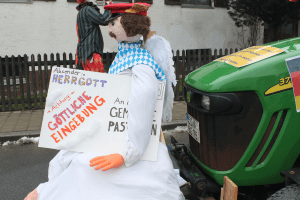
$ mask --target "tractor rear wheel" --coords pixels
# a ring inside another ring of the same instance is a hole
[[[300,198],[300,185],[296,184],[292,184],[292,185],[287,186],[281,189],[269,197],[267,200],[299,200]]]

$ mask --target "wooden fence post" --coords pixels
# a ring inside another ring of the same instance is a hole
[[[60,54],[58,53],[56,54],[56,58],[57,62],[56,60],[57,66],[58,67],[60,67]]]
[[[25,53],[24,58],[24,65],[25,69],[26,81],[26,89],[27,99],[27,103],[28,109],[30,109],[31,111],[32,107],[31,94],[31,81],[29,73],[29,66],[28,61],[28,57]]]
[[[22,110],[25,110],[25,105],[24,90],[24,85],[23,81],[24,75],[24,70],[22,68],[22,62],[21,57],[22,56],[18,55],[18,68],[19,74],[20,90],[21,102]]]
[[[67,68],[66,55],[65,51],[63,54],[63,67],[66,68]]]
[[[225,51],[225,55],[228,55],[228,49],[226,47]]]
[[[73,69],[74,67],[73,66],[73,62],[72,53],[69,53],[69,68]]]
[[[52,68],[55,64],[54,63],[54,55],[52,52],[50,55],[50,66],[51,66],[50,70],[50,74],[51,76]]]
[[[108,71],[110,67],[110,63],[112,63],[113,54],[114,52],[113,53],[109,53],[108,56],[108,60],[107,67]]]
[[[185,58],[186,60],[185,54],[185,50],[182,50],[182,70],[181,75],[182,73],[182,79],[181,77],[182,83],[181,82],[182,86],[182,90],[180,94],[181,98],[179,99],[182,100],[184,99],[183,94],[184,83],[185,77],[186,65]]]
[[[37,109],[38,109],[37,100],[37,94],[36,81],[35,66],[35,58],[33,54],[31,56],[31,61],[32,65],[31,63],[32,74],[31,72],[32,78],[33,93],[34,99],[34,108]],[[31,97],[31,94],[30,95]]]
[[[5,112],[6,110],[6,102],[5,95],[4,84],[3,73],[3,69],[4,69],[2,61],[2,57],[0,57],[0,87],[1,97],[2,111]]]
[[[47,54],[44,54],[44,67],[45,81],[45,90],[47,95],[49,83],[49,78],[48,74],[49,76],[48,65],[48,61]]]
[[[196,60],[197,56],[196,49],[195,49],[191,51],[192,53],[192,59],[193,57],[192,66],[192,70],[193,72],[196,68],[196,63],[197,65]]]
[[[176,53],[175,64],[176,80],[178,80],[178,83],[176,84],[175,95],[175,99],[177,102],[180,98],[179,90],[180,86],[180,74],[179,76],[180,70],[179,55],[179,50],[177,50]],[[182,74],[181,77],[182,79]]]
[[[190,67],[191,61],[190,63],[191,59],[191,54],[190,56],[191,52],[189,49],[187,52],[186,50],[187,56],[187,62],[186,66],[187,70],[187,74],[191,73],[190,72]]]
[[[212,52],[210,48],[208,51],[208,59],[209,63],[212,62]]]
[[[103,55],[104,58],[103,59],[105,60],[104,64],[105,72],[107,72],[108,74],[109,69],[110,65],[109,67],[110,63],[109,65],[110,53],[109,52],[105,52],[107,53]]]
[[[208,64],[209,62],[209,51],[205,50],[204,51],[204,65]]]
[[[200,49],[198,52],[197,58],[198,56],[198,67],[199,69],[202,65],[201,64],[202,60],[201,51]]]
[[[9,68],[8,56],[5,56],[5,60],[6,74],[6,84],[7,92],[8,106],[8,110],[11,111],[12,111],[12,106],[11,91],[10,79]]]
[[[214,52],[214,59],[215,61],[218,57],[217,56],[217,49],[215,49]]]
[[[222,54],[222,49],[220,49],[219,52],[219,57],[220,57],[224,56]]]
[[[38,54],[38,78],[39,82],[38,80],[39,86],[39,96],[40,94],[39,98],[40,104],[39,108],[41,108],[42,110],[43,106],[43,86],[42,79],[43,81],[41,66],[41,56],[42,55]]]
[[[15,58],[12,54],[11,61],[12,77],[13,85],[13,89],[14,105],[15,105],[14,109],[15,111],[19,110],[18,107],[17,93],[16,80],[16,72],[15,68],[16,68],[15,62]]]

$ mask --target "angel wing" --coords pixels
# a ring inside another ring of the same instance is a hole
[[[146,40],[144,47],[151,55],[165,74],[166,78],[166,88],[165,93],[163,110],[163,114],[162,118],[164,122],[170,122],[172,119],[172,112],[174,100],[174,92],[172,87],[172,83],[175,87],[176,85],[176,81],[175,68],[172,66],[174,65],[173,58],[172,50],[171,49],[170,44],[167,40],[160,36],[155,35]]]

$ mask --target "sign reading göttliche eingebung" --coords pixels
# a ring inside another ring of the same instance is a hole
[[[79,70],[71,69],[67,68],[53,67],[46,102],[44,115],[39,143],[39,147],[58,149],[79,152],[96,152],[102,155],[107,155],[113,153],[121,153],[126,144],[126,136],[128,120],[128,107],[131,84],[131,77]],[[164,84],[160,83],[160,95],[157,103],[154,122],[151,135],[151,139],[147,150],[142,159],[156,161],[157,157],[157,152],[161,122],[161,115],[164,92]]]

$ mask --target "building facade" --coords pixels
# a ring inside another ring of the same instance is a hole
[[[77,44],[76,23],[76,17],[78,12],[75,7],[77,6],[76,0],[0,0],[0,19],[1,23],[0,40],[0,56],[22,55],[60,53],[75,53]],[[234,22],[228,15],[226,6],[220,4],[225,0],[146,0],[152,4],[147,14],[152,20],[151,30],[156,31],[158,35],[162,36],[169,41],[173,50],[193,49],[222,48],[241,48],[240,39],[238,35],[239,31],[234,24]],[[107,27],[101,27],[104,41],[104,52],[108,52],[117,51],[117,45],[115,40],[109,37]],[[100,12],[103,12],[102,2],[99,1]],[[129,2],[134,0],[123,0]],[[263,28],[261,33],[263,36]]]

